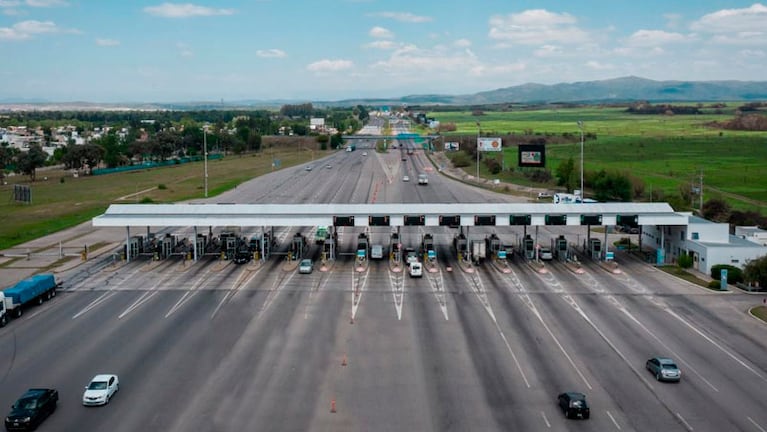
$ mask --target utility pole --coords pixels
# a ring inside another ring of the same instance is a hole
[[[475,122],[478,127],[477,144],[476,151],[477,155],[476,160],[476,174],[477,182],[479,182],[480,178],[479,173],[480,145],[481,129],[480,122]]]
[[[700,178],[699,176],[700,181],[699,186],[700,206],[699,211],[702,216],[703,198],[703,171],[701,168],[700,173]]]
[[[584,185],[584,137],[583,122],[579,120],[577,123],[580,130],[581,137],[580,156],[580,197],[582,203],[585,196]]]
[[[206,199],[208,196],[208,173],[207,160],[208,156],[207,149],[207,128],[203,125],[204,135],[203,149],[204,157],[204,195]]]

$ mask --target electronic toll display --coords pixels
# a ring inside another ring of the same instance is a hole
[[[633,228],[638,228],[638,215],[616,215],[616,225],[627,226]]]
[[[425,216],[423,215],[404,215],[403,225],[408,226],[421,226],[425,225]]]
[[[334,216],[333,223],[333,225],[337,227],[340,226],[354,226],[354,216]]]
[[[602,215],[581,215],[580,218],[580,224],[583,225],[602,225]]]
[[[495,225],[496,217],[495,215],[475,215],[474,220],[474,225],[477,226],[493,226]]]
[[[567,216],[565,215],[546,215],[545,218],[545,224],[548,225],[566,225],[567,223]]]
[[[452,216],[439,216],[439,226],[443,226],[456,227],[460,226],[460,215],[454,215]]]
[[[388,226],[390,225],[389,220],[389,216],[369,216],[368,225],[371,226]]]
[[[528,215],[510,215],[510,225],[515,226],[527,226],[531,225],[531,215],[527,214]]]

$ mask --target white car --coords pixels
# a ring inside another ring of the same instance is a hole
[[[311,259],[304,259],[300,261],[299,265],[299,269],[298,269],[300,274],[308,274],[312,273],[313,269],[313,263]]]
[[[363,152],[362,154],[363,156],[367,156],[369,154],[367,152]]]
[[[409,176],[405,175],[405,177],[404,175],[402,179],[403,181],[404,182],[409,182],[410,178],[409,180]]]
[[[553,254],[551,249],[547,247],[541,247],[539,251],[539,256],[540,260],[546,261],[550,261],[553,260]]]
[[[425,174],[419,174],[418,177],[418,184],[421,185],[427,185],[428,183],[428,176]]]
[[[422,268],[422,264],[419,262],[411,262],[409,265],[409,273],[410,277],[417,278],[421,278],[423,273]]]
[[[106,405],[119,389],[119,380],[117,375],[111,374],[100,374],[95,376],[85,388],[82,400],[83,405],[89,406]]]

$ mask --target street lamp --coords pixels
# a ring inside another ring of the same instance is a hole
[[[206,199],[208,196],[208,178],[207,155],[208,157],[207,150],[207,127],[205,126],[203,127],[204,135],[203,147],[204,159],[204,195]]]
[[[580,151],[581,149],[580,164],[580,193],[581,201],[582,203],[585,195],[584,190],[584,169],[583,165],[584,161],[584,137],[583,122],[579,120],[577,123],[580,130],[581,138],[581,144]]]
[[[479,172],[479,163],[480,145],[481,129],[480,122],[476,122],[476,124],[478,128],[477,143],[476,152],[477,155],[476,160],[476,175],[477,181],[478,183],[480,179]]]

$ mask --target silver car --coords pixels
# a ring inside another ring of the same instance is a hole
[[[646,368],[653,373],[658,381],[680,381],[681,377],[681,372],[678,367],[672,359],[663,357],[654,357],[646,361]]]
[[[311,259],[304,259],[300,261],[298,269],[300,274],[308,274],[312,273],[313,269],[313,263]]]

